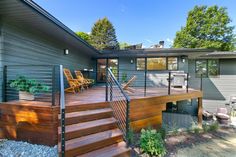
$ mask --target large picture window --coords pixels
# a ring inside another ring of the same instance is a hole
[[[178,70],[178,58],[176,57],[154,57],[150,58],[147,58],[147,70]],[[137,58],[136,61],[136,70],[145,70],[145,58]]]
[[[219,60],[214,59],[208,60],[204,59],[202,60],[196,60],[196,77],[201,77],[201,75],[204,77],[215,77],[219,75]]]
[[[158,58],[147,58],[147,70],[166,70],[167,66],[166,59],[165,57],[160,57]]]

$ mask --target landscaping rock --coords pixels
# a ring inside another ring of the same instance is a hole
[[[26,142],[20,142],[9,140],[3,140],[5,141],[1,141],[0,152],[0,157],[57,157],[58,155],[57,146],[53,147],[51,147],[40,145],[30,144]]]

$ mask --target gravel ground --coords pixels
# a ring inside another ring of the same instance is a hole
[[[53,147],[49,147],[47,146],[30,144],[26,142],[21,142],[9,140],[4,140],[0,139],[0,157],[58,157],[57,150],[57,146]]]

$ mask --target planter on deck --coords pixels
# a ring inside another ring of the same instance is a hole
[[[19,91],[19,100],[32,100],[30,101],[34,100],[35,100],[35,99],[34,95],[28,92],[23,91]]]

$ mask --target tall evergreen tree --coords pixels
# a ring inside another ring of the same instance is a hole
[[[186,26],[181,28],[181,30],[176,33],[176,36],[174,42],[173,47],[178,48],[208,48],[225,51],[234,49],[234,43],[235,37],[233,33],[233,31],[234,27],[229,25],[231,21],[226,10],[226,8],[215,6],[208,7],[206,6],[195,6],[193,10],[191,10],[188,14]]]
[[[100,19],[96,22],[92,28],[91,35],[91,42],[94,47],[100,50],[109,49],[119,49],[119,45],[116,36],[115,29],[110,21],[105,17],[106,18]]]

